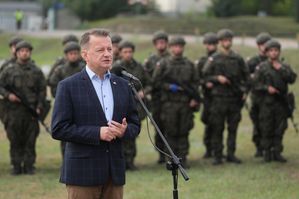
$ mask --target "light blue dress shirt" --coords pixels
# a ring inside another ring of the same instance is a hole
[[[97,95],[107,120],[109,123],[112,119],[113,115],[114,102],[112,89],[110,80],[111,76],[111,74],[109,71],[104,75],[104,79],[102,79],[97,75],[87,66],[86,65],[86,70],[89,77],[92,83]]]

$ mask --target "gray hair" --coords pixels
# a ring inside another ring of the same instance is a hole
[[[87,48],[89,43],[90,37],[91,35],[96,36],[106,37],[110,37],[110,32],[108,30],[102,29],[92,29],[86,32],[81,36],[80,45],[82,49],[85,48]]]

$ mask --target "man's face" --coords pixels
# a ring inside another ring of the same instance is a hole
[[[182,56],[184,51],[184,46],[183,45],[175,44],[176,45],[172,45],[170,46],[170,50],[172,54],[172,55],[177,56]]]
[[[280,54],[280,50],[277,48],[270,48],[266,53],[268,57],[272,60],[277,60],[279,58]]]
[[[67,60],[71,63],[77,62],[79,60],[80,56],[80,51],[76,50],[73,50],[68,52],[67,51],[66,56],[65,54]]]
[[[10,52],[12,56],[15,56],[16,49],[16,45],[12,45],[10,48]]]
[[[23,62],[25,62],[29,60],[31,56],[31,52],[30,49],[26,48],[23,48],[19,49],[16,53],[18,61],[19,60]]]
[[[166,51],[168,43],[166,40],[162,39],[159,39],[155,41],[154,45],[157,51],[162,52]]]
[[[110,37],[98,36],[91,35],[90,38],[88,45],[83,49],[82,50],[81,54],[84,59],[89,67],[97,71],[106,71],[110,69],[112,64],[113,55],[111,38]]]
[[[219,41],[219,42],[222,47],[227,50],[229,50],[232,46],[232,38],[225,38]]]
[[[265,49],[265,45],[264,44],[260,44],[259,46],[258,44],[258,48],[261,55],[265,55],[266,54]]]
[[[113,54],[114,56],[119,54],[119,44],[118,43],[114,43],[112,44]]]
[[[207,52],[213,52],[217,50],[217,44],[205,44],[205,49],[206,47]]]
[[[123,60],[127,62],[131,61],[133,58],[133,56],[134,52],[132,48],[128,47],[129,48],[122,48],[120,52],[120,55],[122,59]]]

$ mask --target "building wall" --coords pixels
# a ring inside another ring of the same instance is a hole
[[[154,0],[157,5],[162,13],[170,14],[173,13],[178,13],[197,12],[202,13],[206,12],[208,8],[211,4],[211,0]]]
[[[24,16],[22,24],[22,29],[31,30],[35,30],[40,29],[41,24],[42,20],[41,11],[42,13],[42,8],[40,4],[31,2],[0,2],[0,29],[3,30],[8,31],[12,31],[16,30],[15,13],[16,10],[18,9],[22,10]]]

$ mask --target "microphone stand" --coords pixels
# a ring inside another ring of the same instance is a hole
[[[162,140],[169,152],[171,156],[171,161],[168,161],[166,167],[168,170],[172,171],[173,181],[173,199],[178,199],[178,188],[177,190],[178,182],[178,169],[186,182],[187,180],[188,182],[189,178],[186,172],[186,171],[182,166],[180,162],[180,159],[176,156],[171,148],[168,143],[166,139],[162,133],[158,126],[154,120],[151,114],[144,103],[140,96],[139,97],[138,92],[135,87],[133,83],[132,78],[129,78],[129,85],[131,88],[134,94],[137,98],[141,105],[143,109],[146,113],[148,117],[152,123],[154,127],[157,131]]]

